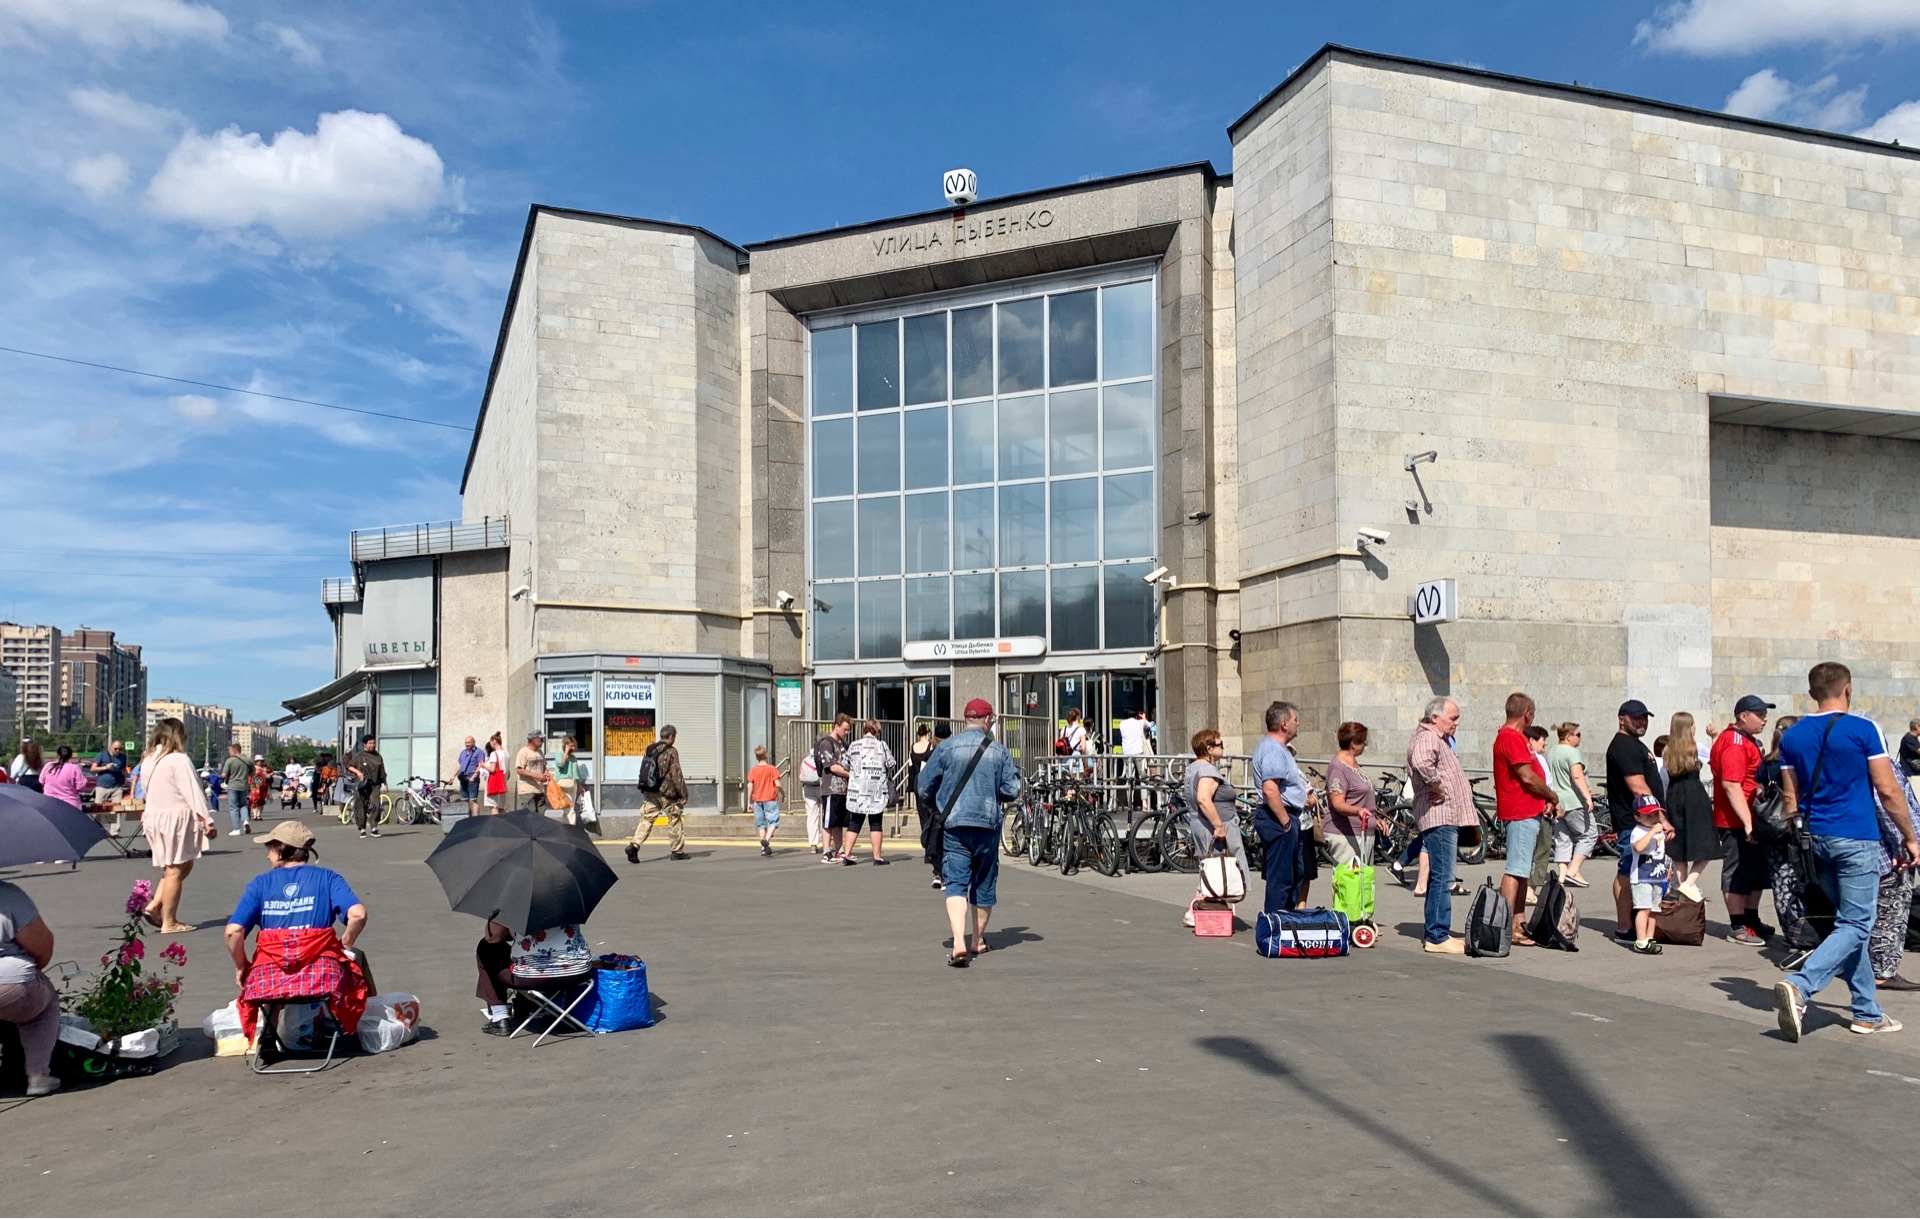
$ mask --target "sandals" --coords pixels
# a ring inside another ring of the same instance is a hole
[[[1574,876],[1562,877],[1562,883],[1565,887],[1582,889],[1589,888],[1590,884],[1583,879]]]
[[[971,959],[967,953],[963,951],[957,954],[948,954],[947,963],[951,968],[969,968]]]
[[[139,912],[138,917],[147,923],[153,928],[157,930],[162,928],[162,922],[158,914],[150,910],[143,910]]]
[[[983,940],[977,949],[970,949],[971,954],[975,956],[982,955],[992,950],[990,946]]]

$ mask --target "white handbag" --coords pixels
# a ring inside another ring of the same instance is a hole
[[[1230,853],[1216,853],[1203,858],[1200,863],[1200,889],[1207,900],[1234,903],[1241,901],[1246,895],[1246,877],[1236,857]]]

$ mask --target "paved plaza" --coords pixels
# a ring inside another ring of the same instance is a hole
[[[182,916],[198,924],[180,1007],[184,1048],[156,1075],[30,1102],[0,1098],[0,1178],[13,1214],[616,1214],[1911,1213],[1911,1135],[1920,1119],[1920,1003],[1896,995],[1888,1008],[1913,1030],[1873,1041],[1846,1033],[1842,992],[1824,994],[1798,1047],[1772,1032],[1769,961],[1720,941],[1643,960],[1607,942],[1606,860],[1592,866],[1580,954],[1523,951],[1500,963],[1420,955],[1410,894],[1383,890],[1380,946],[1337,961],[1264,961],[1245,930],[1230,941],[1199,941],[1177,926],[1186,877],[1064,877],[1005,861],[989,954],[965,972],[943,967],[944,919],[915,848],[908,866],[827,868],[790,842],[770,860],[746,846],[696,844],[680,864],[651,844],[636,867],[605,847],[621,878],[588,926],[595,947],[645,956],[662,1018],[649,1030],[539,1045],[482,1036],[471,955],[479,921],[452,913],[422,860],[440,836],[431,826],[363,842],[332,820],[320,827],[323,863],[344,872],[372,911],[365,946],[382,989],[417,992],[429,1030],[417,1044],[310,1077],[253,1078],[240,1059],[213,1059],[197,1024],[234,994],[219,928],[262,852],[226,836],[190,879]],[[95,858],[78,870],[12,869],[60,938],[56,959],[90,961],[106,946],[142,861]]]

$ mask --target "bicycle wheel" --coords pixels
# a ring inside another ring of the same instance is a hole
[[[1192,837],[1184,817],[1170,817],[1163,821],[1158,834],[1158,848],[1165,870],[1190,874],[1198,871],[1199,859],[1195,851]]]
[[[1456,850],[1456,856],[1459,863],[1471,865],[1477,865],[1485,862],[1487,855],[1487,847],[1486,834],[1477,827],[1461,827],[1462,831]],[[1468,832],[1472,834],[1473,840],[1471,844],[1467,841]]]
[[[1101,813],[1094,818],[1091,839],[1094,866],[1102,875],[1112,876],[1118,873],[1124,864],[1125,854],[1114,819],[1109,814]]]
[[[1162,871],[1164,867],[1157,840],[1160,826],[1165,816],[1155,810],[1136,814],[1129,823],[1126,843],[1131,869],[1151,873]]]
[[[1027,862],[1032,866],[1038,867],[1047,861],[1048,853],[1049,822],[1044,808],[1036,805],[1031,811],[1031,821],[1026,849]]]
[[[1023,807],[1015,809],[1004,825],[1002,837],[1002,849],[1007,855],[1018,857],[1026,853],[1028,840],[1030,836],[1030,813]]]
[[[379,796],[379,814],[376,824],[387,824],[392,820],[394,813],[394,801],[391,794],[383,791]]]
[[[1078,811],[1073,811],[1061,818],[1061,830],[1057,836],[1056,849],[1059,869],[1063,875],[1071,875],[1078,871],[1085,841],[1085,833],[1081,823],[1082,819]]]
[[[339,819],[343,825],[352,825],[354,820],[352,799],[348,799],[340,807]]]

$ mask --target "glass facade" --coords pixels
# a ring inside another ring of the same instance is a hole
[[[390,786],[398,787],[410,777],[439,779],[438,733],[439,713],[436,669],[422,669],[377,675],[372,730],[388,771]]]
[[[1140,278],[1086,287],[1039,288],[988,303],[910,312],[891,318],[821,326],[810,333],[809,400],[811,643],[813,661],[899,659],[903,642],[1040,635],[1054,652],[1150,647],[1156,630],[1152,591],[1143,578],[1156,564],[1155,461],[1157,450],[1154,282]]]

